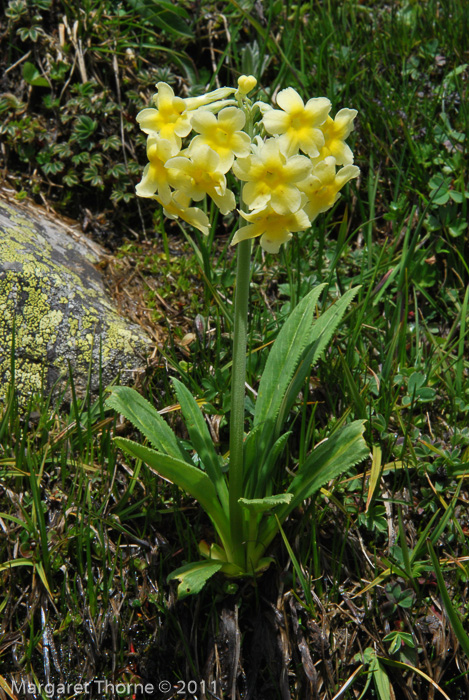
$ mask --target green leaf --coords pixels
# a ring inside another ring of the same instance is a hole
[[[306,602],[309,606],[311,611],[314,610],[314,606],[311,592],[311,588],[306,581],[301,566],[296,557],[277,516],[275,516],[277,527],[280,532],[289,556],[292,562],[295,572],[304,594]]]
[[[74,165],[85,164],[83,163],[88,163],[90,159],[89,153],[85,151],[74,155],[73,157],[72,155],[72,161]]]
[[[25,528],[25,529],[29,529],[27,527],[27,523],[19,518],[15,516],[9,514],[5,512],[0,512],[0,516],[1,518],[10,520]]]
[[[269,354],[263,374],[260,381],[254,416],[254,422],[255,426],[277,415],[281,401],[303,351],[308,341],[317,301],[326,284],[322,284],[313,289],[293,310],[280,331]]]
[[[246,474],[250,477],[249,469],[254,463],[259,464],[259,439],[262,429],[262,425],[258,425],[250,431],[246,437],[244,444],[244,459]],[[249,493],[248,489],[244,492]],[[252,472],[251,476],[253,476]]]
[[[427,546],[432,561],[433,567],[437,580],[442,601],[453,630],[465,654],[469,659],[469,637],[464,628],[460,618],[450,599],[444,578],[442,574],[438,558],[430,540],[427,540]]]
[[[347,291],[337,302],[332,305],[313,323],[316,303],[325,285],[319,285],[308,294],[295,308],[281,330],[270,352],[260,383],[253,424],[255,426],[263,424],[264,428],[259,441],[259,450],[261,463],[270,444],[277,439],[282,430],[286,418],[312,366],[318,359],[329,343],[353,297],[357,294],[359,287]]]
[[[462,221],[457,221],[452,223],[448,228],[449,231],[452,237],[458,237],[463,234],[464,234],[468,226],[467,221],[460,220]]]
[[[299,468],[297,475],[287,489],[294,496],[290,503],[282,508],[276,513],[281,524],[295,508],[321,488],[324,484],[363,460],[369,455],[369,450],[363,437],[364,427],[364,421],[353,421],[339,430],[324,442],[314,449]],[[259,543],[256,549],[256,555],[260,555],[270,543],[276,534],[278,527],[274,517],[270,517],[259,530]]]
[[[128,387],[119,386],[110,388],[111,393],[105,402],[105,406],[116,410],[128,420],[146,437],[156,450],[186,461],[190,462],[189,456],[179,442],[171,429],[153,405],[135,390]]]
[[[49,83],[47,79],[42,76],[37,68],[31,63],[27,61],[23,65],[22,73],[23,75],[23,79],[29,84],[33,86],[49,87]]]
[[[102,187],[104,183],[102,178],[98,171],[97,166],[90,166],[84,170],[83,175],[83,180],[86,182],[90,182],[93,186]]]
[[[74,131],[78,134],[78,137],[82,139],[86,139],[90,137],[98,127],[98,122],[85,114],[77,117],[74,127]]]
[[[430,387],[423,387],[422,389],[418,390],[417,395],[418,400],[421,402],[425,402],[432,401],[435,399],[436,395],[436,390]]]
[[[181,409],[189,435],[191,443],[196,451],[204,466],[207,473],[215,487],[223,507],[228,512],[229,508],[228,491],[225,479],[221,469],[220,458],[216,451],[206,423],[200,408],[189,390],[180,382],[173,377],[173,382]]]
[[[91,155],[90,160],[90,165],[93,166],[101,166],[102,164],[102,154],[98,152],[96,152]]]
[[[464,197],[463,193],[455,190],[449,190],[449,195],[452,200],[457,203],[462,203],[464,198]]]
[[[65,184],[69,187],[71,187],[76,186],[79,182],[79,178],[76,172],[72,169],[70,169],[63,177],[62,179]]]
[[[436,205],[444,205],[449,201],[450,197],[449,192],[447,191],[442,191],[441,193],[437,194],[434,195],[436,196],[432,196],[432,203]]]
[[[118,447],[141,460],[151,467],[163,478],[175,484],[196,499],[211,519],[222,541],[223,546],[229,559],[231,551],[228,519],[221,507],[214,485],[206,473],[196,467],[189,464],[176,457],[156,451],[150,448],[124,438],[115,438],[114,440]]]
[[[19,559],[10,560],[6,562],[0,564],[0,572],[5,570],[9,570],[10,568],[22,566],[30,566],[35,567],[35,563],[31,559],[27,558],[17,558]]]
[[[263,374],[260,381],[254,416],[253,426],[264,424],[263,436],[260,440],[261,454],[263,454],[268,435],[272,435],[273,424],[279,412],[287,390],[310,336],[311,326],[314,316],[317,301],[325,285],[319,285],[310,292],[294,309],[280,331],[269,354]]]
[[[391,700],[391,685],[387,674],[376,657],[370,665],[370,671],[373,675],[373,678],[377,693],[380,700]]]
[[[250,483],[253,482],[254,495],[259,496],[263,493],[268,493],[269,487],[273,480],[273,472],[290,436],[292,432],[292,430],[281,435],[276,441],[268,453],[267,457],[260,462],[260,466],[257,470],[250,469]],[[248,465],[245,470],[249,471]]]
[[[108,174],[110,176],[116,179],[118,179],[126,175],[126,169],[124,164],[122,163],[116,163],[113,167],[109,169]]]
[[[410,664],[380,656],[379,655],[379,660],[382,664],[396,668],[401,671],[416,673],[427,680],[431,685],[439,691],[446,700],[451,700],[447,694],[443,690],[432,678],[418,668]]]
[[[411,376],[409,377],[408,382],[408,393],[411,395],[419,389],[425,384],[425,376],[421,373],[417,372],[413,372]]]
[[[349,290],[336,302],[327,309],[314,323],[310,330],[307,345],[299,364],[298,368],[291,381],[286,391],[280,408],[274,435],[277,436],[281,431],[286,418],[311,368],[318,360],[328,345],[354,296],[358,293],[360,286]]]
[[[294,494],[294,500],[291,505],[294,508],[318,490],[326,483],[365,459],[369,456],[369,449],[363,437],[365,421],[359,420],[346,425],[314,449],[299,468],[298,473],[288,489]]]
[[[165,33],[192,39],[194,36],[186,21],[190,17],[187,12],[183,7],[172,3],[167,0],[128,0],[131,7],[150,23],[157,27]]]
[[[185,565],[172,572],[167,579],[168,582],[175,579],[180,581],[178,588],[178,599],[182,599],[190,595],[194,595],[200,592],[209,578],[210,578],[222,568],[223,564],[212,560],[206,560]]]
[[[262,498],[252,499],[240,498],[239,502],[243,508],[247,509],[250,513],[259,514],[273,510],[276,506],[288,504],[290,503],[293,497],[293,493],[284,493],[276,495],[269,496]]]

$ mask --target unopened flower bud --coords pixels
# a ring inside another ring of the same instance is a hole
[[[255,77],[251,75],[247,76],[243,75],[238,78],[238,93],[243,96],[250,92],[257,85],[257,81]]]

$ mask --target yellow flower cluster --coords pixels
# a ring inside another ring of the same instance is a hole
[[[202,201],[208,194],[224,216],[236,207],[235,194],[228,188],[227,177],[229,171],[243,182],[242,197],[245,209],[239,212],[246,223],[239,228],[232,241],[233,245],[248,238],[260,237],[261,246],[270,253],[278,253],[281,244],[289,240],[294,232],[306,230],[317,216],[331,207],[338,199],[340,189],[350,180],[358,176],[359,170],[353,163],[353,153],[345,141],[352,131],[356,110],[341,109],[333,120],[329,115],[331,104],[327,98],[312,98],[305,105],[299,94],[291,87],[282,90],[277,97],[278,110],[260,102],[252,104],[246,95],[257,85],[254,76],[240,76],[237,88],[220,88],[200,97],[183,99],[175,96],[171,87],[163,82],[158,83],[153,107],[144,109],[136,116],[141,128],[148,136],[147,147],[148,163],[136,191],[139,196],[154,198],[162,205],[165,215],[171,218],[180,218],[205,234],[209,232],[209,219],[204,211],[190,203]],[[262,118],[253,125],[253,116],[258,110]],[[189,142],[183,143],[191,133],[195,132]]]

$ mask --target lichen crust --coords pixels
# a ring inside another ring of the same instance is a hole
[[[0,409],[5,400],[11,377],[11,356],[14,329],[15,361],[15,386],[20,403],[26,404],[31,395],[45,388],[47,392],[69,378],[69,367],[72,371],[77,392],[84,393],[91,365],[91,392],[97,392],[100,374],[102,385],[110,384],[120,373],[120,381],[125,382],[133,370],[142,364],[142,359],[148,350],[149,340],[140,328],[119,316],[105,292],[98,271],[83,255],[79,245],[71,245],[65,233],[58,224],[18,212],[17,208],[0,198],[0,237],[2,241],[0,256]]]

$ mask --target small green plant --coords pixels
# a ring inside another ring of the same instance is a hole
[[[383,641],[389,643],[389,648],[388,650],[390,654],[402,653],[402,648],[415,649],[415,644],[413,640],[412,634],[404,632],[400,630],[396,630],[384,636]]]
[[[322,355],[358,288],[350,289],[335,303],[318,315],[317,304],[326,285],[317,285],[291,311],[272,347],[259,383],[251,430],[245,435],[245,393],[248,303],[250,280],[251,239],[258,236],[264,249],[275,254],[295,231],[306,229],[321,211],[327,210],[337,200],[340,187],[359,173],[345,139],[351,131],[355,111],[344,109],[333,119],[327,115],[331,106],[326,98],[311,99],[306,105],[291,87],[281,92],[276,100],[281,110],[249,101],[247,95],[257,82],[252,76],[241,76],[237,88],[223,88],[198,98],[178,99],[169,85],[159,82],[154,108],[144,109],[137,118],[148,137],[147,151],[149,160],[136,192],[141,196],[156,198],[170,218],[179,217],[207,235],[210,221],[203,210],[190,205],[209,195],[223,215],[235,208],[235,195],[227,186],[226,174],[231,170],[245,184],[242,191],[245,224],[235,233],[232,243],[239,246],[235,290],[229,457],[225,459],[218,455],[198,403],[184,384],[173,378],[174,387],[189,434],[192,456],[155,409],[133,389],[114,387],[106,404],[126,416],[143,434],[153,447],[116,437],[117,445],[196,498],[211,520],[219,541],[198,544],[203,560],[183,566],[169,576],[179,580],[179,597],[199,592],[209,578],[219,571],[232,578],[262,573],[273,560],[264,554],[290,513],[328,481],[364,459],[369,451],[363,439],[364,421],[355,421],[336,430],[329,438],[302,459],[284,492],[275,491],[280,481],[277,473],[290,433],[286,425],[292,407],[310,371],[310,367]],[[182,151],[182,140],[194,129],[196,133],[186,150]]]
[[[411,590],[403,589],[399,583],[391,583],[386,585],[385,590],[386,596],[389,602],[389,610],[388,614],[394,614],[398,608],[408,609],[412,608],[415,596],[415,593]]]
[[[373,648],[369,647],[360,654],[356,655],[355,661],[361,661],[359,668],[360,672],[366,674],[366,682],[365,687],[359,697],[360,700],[366,697],[366,693],[372,682],[376,691],[376,694],[379,700],[391,700],[391,694],[392,690],[389,678],[383,665],[382,661]]]

